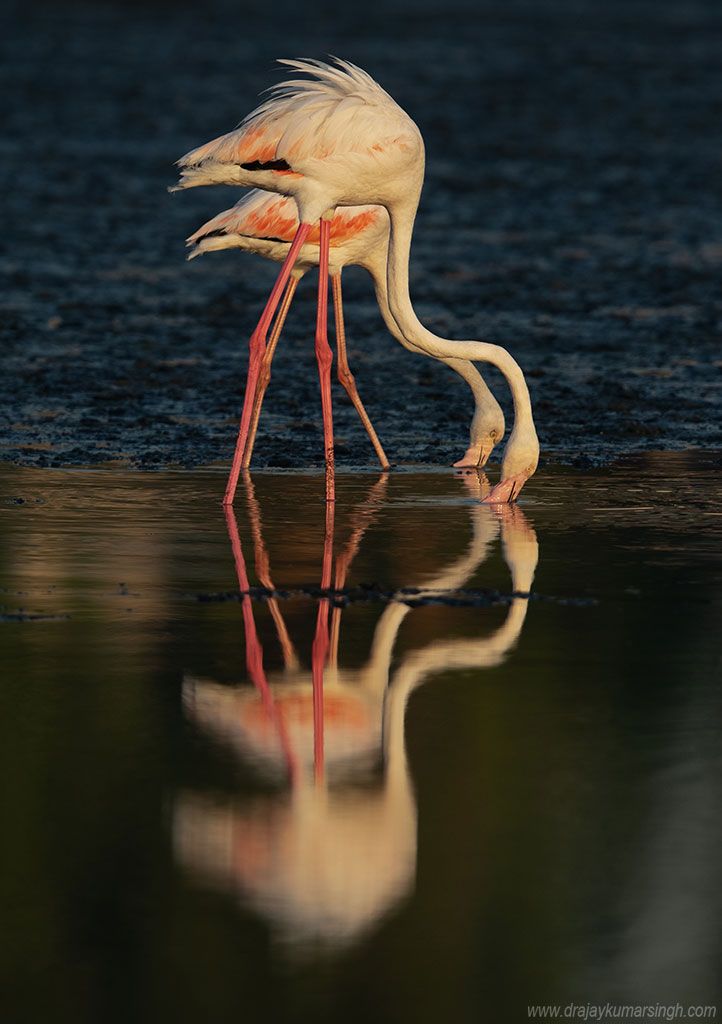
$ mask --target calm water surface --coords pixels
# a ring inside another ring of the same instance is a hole
[[[546,470],[529,485],[520,508],[483,507],[484,479],[445,472],[339,475],[336,515],[327,517],[319,475],[261,473],[239,491],[235,517],[226,520],[218,504],[223,474],[0,470],[0,649],[2,656],[3,926],[0,957],[6,1021],[193,1021],[524,1021],[527,1003],[586,1001],[715,1003],[720,964],[720,626],[722,607],[722,485],[713,460],[651,455],[612,472]],[[275,593],[239,599],[246,583]],[[334,602],[317,590],[328,581],[342,592]]]

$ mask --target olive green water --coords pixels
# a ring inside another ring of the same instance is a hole
[[[239,494],[236,509],[239,547],[253,587],[264,579],[283,592],[277,600],[240,602],[229,529],[218,504],[223,474],[0,470],[1,738],[3,817],[2,1019],[13,1022],[280,1021],[524,1021],[529,1003],[716,1003],[720,958],[722,483],[714,459],[651,455],[612,471],[543,470],[527,488],[520,508],[497,510],[478,504],[484,482],[443,472],[339,475],[333,540],[337,567],[347,563],[351,602],[329,615],[330,650],[316,694],[324,734],[313,714],[312,647],[319,607],[326,513],[319,475],[259,473]],[[245,659],[256,630],[264,654],[248,673]]]

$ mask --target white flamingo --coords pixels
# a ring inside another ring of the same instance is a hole
[[[347,62],[336,60],[335,66],[316,61],[293,60],[280,62],[310,76],[273,86],[270,98],[253,111],[238,128],[182,156],[179,189],[212,184],[254,187],[291,196],[296,200],[300,222],[296,235],[250,342],[249,366],[241,424],[223,504],[232,504],[249,432],[268,329],[302,246],[315,222],[320,221],[319,284],[316,335],[316,352],[321,387],[328,500],[334,499],[333,467],[334,459],[330,380],[332,356],[327,336],[327,302],[330,223],[337,206],[383,205],[391,217],[387,281],[390,312],[407,341],[434,357],[486,361],[498,367],[509,383],[514,403],[515,422],[504,452],[501,480],[487,501],[512,501],[537,467],[539,448],[527,385],[519,365],[503,347],[479,341],[450,341],[437,337],[420,323],[411,304],[408,279],[411,239],[424,176],[425,158],[423,139],[415,123],[367,73]]]
[[[334,303],[339,379],[357,410],[383,468],[389,468],[389,463],[358,393],[347,359],[341,280],[343,268],[352,265],[362,266],[371,276],[382,317],[391,335],[410,351],[426,355],[424,350],[407,341],[390,312],[388,301],[386,279],[389,232],[389,218],[384,206],[338,207],[331,223],[329,265]],[[205,223],[186,240],[191,247],[188,260],[207,252],[235,248],[251,252],[278,263],[284,263],[299,225],[296,203],[291,198],[254,189],[231,208],[222,212]],[[454,463],[455,467],[484,467],[496,443],[502,440],[505,430],[503,411],[474,365],[468,360],[441,358],[470,385],[475,401],[475,411],[471,425],[469,446],[463,457]],[[263,398],[271,376],[271,362],[299,280],[310,269],[319,265],[319,230],[314,226],[303,245],[284,292],[262,361],[249,434],[242,462],[244,469],[250,465]]]

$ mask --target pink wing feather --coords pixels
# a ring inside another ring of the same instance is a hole
[[[291,243],[299,226],[296,202],[291,198],[261,191],[252,191],[233,207],[220,213],[203,225],[187,239],[188,243],[196,243],[211,234],[234,234],[258,238],[269,238]],[[384,213],[378,206],[340,207],[336,212],[331,225],[331,246],[338,246],[376,225]],[[312,228],[308,238],[308,244],[319,244],[319,227],[316,223]]]

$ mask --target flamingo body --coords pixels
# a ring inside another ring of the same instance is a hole
[[[186,240],[192,247],[188,259],[209,251],[236,248],[256,253],[272,261],[283,263],[299,227],[297,207],[291,198],[254,189],[232,207],[206,222]],[[388,216],[383,206],[365,205],[358,207],[339,207],[332,218],[329,251],[329,271],[333,277],[349,264],[367,267],[377,249],[385,249],[388,241]],[[319,265],[320,231],[317,223],[311,227],[293,270],[303,273]],[[385,278],[385,251],[382,255]]]
[[[178,162],[181,170],[180,188],[217,184],[257,187],[296,198],[301,221],[312,223],[337,206],[354,206],[366,203],[386,205],[404,194],[411,178],[424,180],[424,146],[422,136],[413,120],[370,75],[349,62],[336,60],[336,67],[312,60],[280,60],[283,64],[312,77],[279,83],[269,90],[271,97],[249,114],[236,129],[186,153]]]
[[[255,253],[275,262],[284,263],[299,226],[296,204],[292,199],[254,189],[231,208],[222,212],[204,224],[186,240],[191,249],[188,258],[192,259],[206,252],[234,248]],[[357,207],[338,207],[332,220],[329,253],[329,270],[332,277],[339,277],[346,266],[357,265],[365,269],[373,280],[382,316],[391,334],[405,347],[419,354],[427,355],[426,351],[409,344],[390,313],[386,285],[386,267],[389,233],[389,217],[384,207],[372,205]],[[469,446],[463,457],[455,463],[456,467],[484,466],[494,447],[504,437],[505,427],[503,411],[471,361],[441,358],[470,385],[475,401],[475,411],[471,425]],[[319,230],[314,225],[301,249],[292,274],[299,277],[319,263]]]
[[[387,267],[387,290],[390,313],[408,343],[436,358],[492,362],[503,373],[512,391],[515,425],[505,447],[500,484],[490,494],[488,501],[513,501],[538,465],[539,447],[527,384],[519,365],[503,347],[482,341],[452,341],[435,336],[418,321],[409,293],[409,261],[413,228],[424,178],[425,158],[423,139],[413,120],[367,73],[345,61],[335,60],[335,67],[319,61],[297,60],[281,62],[309,76],[272,87],[270,98],[250,114],[237,129],[194,150],[179,160],[181,176],[177,189],[212,184],[252,186],[295,198],[300,225],[251,341],[247,387],[236,450],[223,504],[232,504],[249,436],[269,327],[302,246],[314,222],[321,220],[316,348],[323,412],[328,501],[333,500],[334,449],[330,383],[331,355],[326,332],[329,223],[337,206],[383,205],[389,213],[390,227]]]

